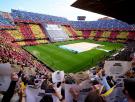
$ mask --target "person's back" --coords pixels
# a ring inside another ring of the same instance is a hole
[[[128,102],[135,102],[135,79],[133,78],[129,78],[131,79],[125,79],[124,82],[124,90],[123,91],[125,95],[127,98]]]
[[[103,97],[98,94],[98,93],[94,91],[95,92],[90,92],[87,97],[86,96],[85,102],[106,102],[103,98]]]

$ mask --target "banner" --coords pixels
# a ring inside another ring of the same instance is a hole
[[[104,67],[106,75],[113,76],[120,76],[124,74],[129,70],[130,70],[131,66],[131,62],[125,61],[105,61]]]
[[[61,82],[64,81],[64,71],[55,71],[52,75],[52,79],[53,83]]]

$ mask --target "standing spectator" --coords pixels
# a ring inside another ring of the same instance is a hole
[[[98,93],[94,91],[95,92],[90,92],[87,97],[86,96],[85,102],[107,102],[102,98],[104,97],[101,97]]]
[[[123,91],[126,96],[128,101],[126,102],[135,102],[135,79],[133,78],[131,79],[125,79],[124,82],[124,90]]]
[[[11,81],[12,80],[8,89],[5,93],[3,97],[2,102],[10,102],[10,101],[14,94],[17,81],[18,81],[18,75],[16,73],[12,73],[11,77]]]

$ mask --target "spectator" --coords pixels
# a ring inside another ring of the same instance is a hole
[[[15,91],[16,83],[18,80],[18,75],[14,73],[12,73],[11,77],[11,81],[12,80],[8,89],[5,93],[3,97],[2,102],[10,102],[10,101],[13,96]]]
[[[135,79],[133,78],[131,79],[125,79],[124,82],[124,90],[123,91],[125,95],[127,98],[128,102],[135,102]]]
[[[102,98],[104,97],[101,97],[98,93],[94,91],[95,92],[90,92],[87,97],[86,96],[85,102],[107,102]]]

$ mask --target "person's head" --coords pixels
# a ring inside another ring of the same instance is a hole
[[[53,98],[49,95],[45,95],[40,101],[41,102],[53,102]]]
[[[21,81],[25,83],[23,84],[27,84],[28,82],[28,76],[24,75],[22,75],[21,79],[23,80]]]
[[[16,73],[12,73],[11,76],[11,80],[14,81],[18,81],[18,75]]]
[[[105,70],[103,68],[101,72],[102,76],[105,76]]]
[[[135,67],[135,62],[132,62],[132,67]]]
[[[90,82],[93,84],[91,85],[95,85],[100,84],[99,81],[95,80],[94,80]]]
[[[94,75],[96,75],[97,74],[95,70],[93,70],[92,73]]]
[[[135,79],[131,78],[133,79],[125,79],[124,82],[124,90],[123,91],[126,96],[127,96],[128,100],[128,102],[135,102]]]
[[[89,93],[85,100],[85,102],[107,102],[103,99],[104,98],[97,93],[97,92],[93,91]]]

